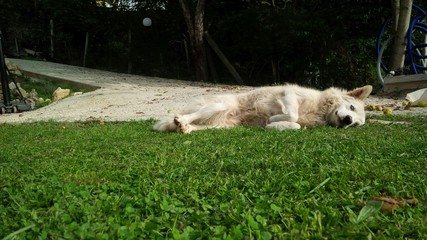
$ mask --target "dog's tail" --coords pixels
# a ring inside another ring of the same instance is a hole
[[[172,118],[170,119],[166,119],[158,121],[153,127],[153,130],[163,132],[170,132],[177,131],[178,129],[177,125],[174,123],[174,119]]]

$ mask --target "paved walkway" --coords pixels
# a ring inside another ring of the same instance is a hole
[[[25,122],[53,120],[58,121],[84,121],[90,119],[101,119],[109,121],[123,121],[147,119],[153,118],[158,119],[169,115],[173,116],[175,111],[184,107],[188,101],[196,97],[238,91],[234,89],[208,84],[177,80],[118,73],[48,62],[16,59],[7,59],[23,71],[24,75],[38,78],[70,83],[92,88],[97,90],[80,95],[69,97],[42,108],[17,114],[10,114],[0,115],[0,122]]]
[[[149,77],[105,71],[94,69],[56,63],[44,61],[37,61],[7,58],[7,60],[18,66],[26,76],[62,82],[70,82],[73,84],[97,88],[106,88],[114,85],[121,84],[143,85],[148,83],[151,85],[152,83],[159,84],[159,87],[165,86],[169,86],[172,84],[180,86],[184,83],[188,84],[192,82],[188,82],[161,78]]]

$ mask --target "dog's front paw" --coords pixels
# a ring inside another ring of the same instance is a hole
[[[186,123],[185,124],[184,118],[181,116],[177,116],[174,118],[174,122],[175,124],[178,128],[178,132],[185,133],[190,133],[192,130],[192,126]]]
[[[287,121],[289,120],[289,115],[287,114],[277,114],[279,115],[274,115],[269,118],[267,122],[269,124],[274,122]]]
[[[277,122],[273,122],[266,125],[266,128],[273,128],[279,130],[284,130],[297,129],[301,129],[301,125],[297,123],[293,122],[281,121]]]

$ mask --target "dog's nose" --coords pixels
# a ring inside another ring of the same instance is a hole
[[[345,125],[349,125],[352,124],[352,117],[349,115],[346,116],[342,119],[344,120],[342,120]]]

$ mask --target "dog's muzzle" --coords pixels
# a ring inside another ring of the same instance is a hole
[[[347,115],[343,118],[339,118],[339,127],[344,128],[353,127],[363,125],[363,122],[358,121],[354,121],[352,117],[353,116]]]
[[[343,117],[337,116],[338,117],[338,121],[339,125],[338,127],[345,128],[355,125],[356,125],[358,124],[354,122],[352,116],[348,115],[347,115]]]
[[[352,118],[350,115],[348,115],[344,117],[341,121],[343,125],[348,126],[346,125],[351,125],[353,123]]]

